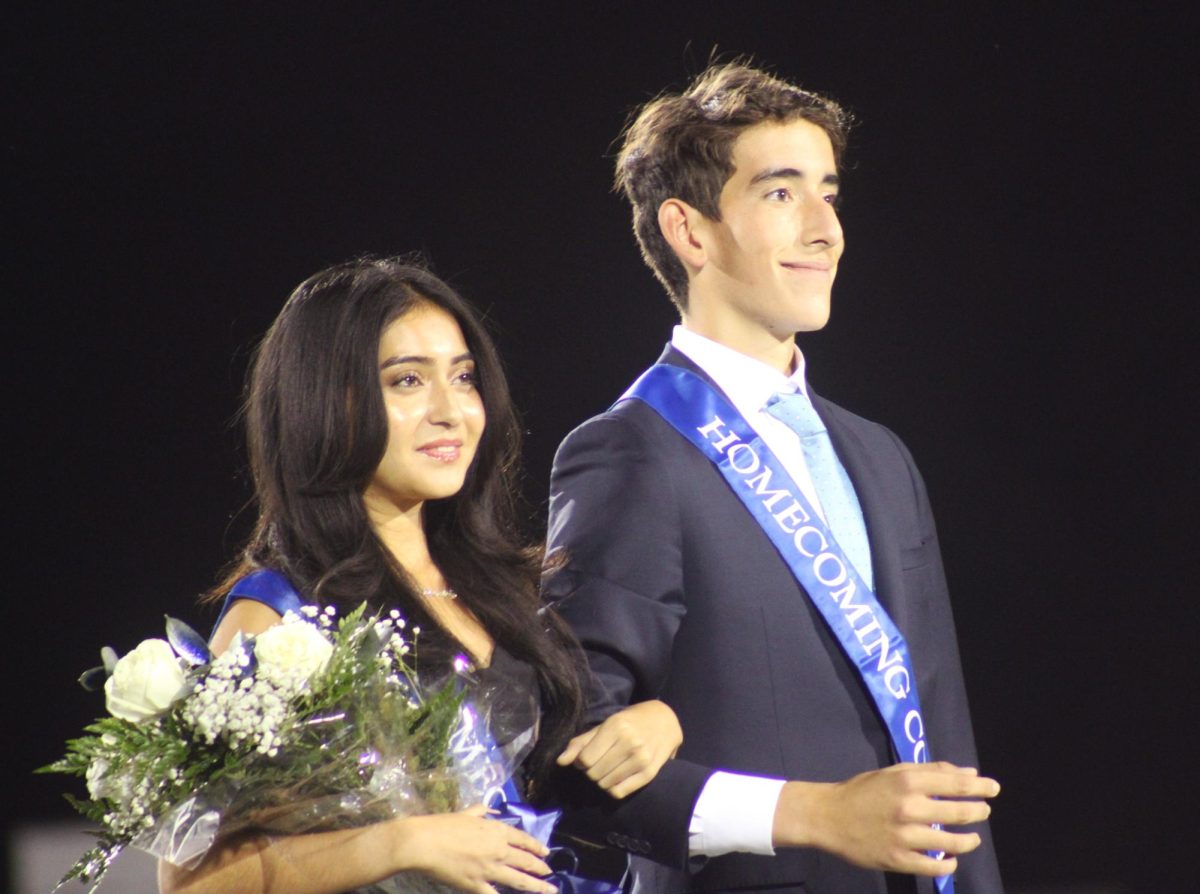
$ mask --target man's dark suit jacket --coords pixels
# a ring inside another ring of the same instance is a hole
[[[863,685],[828,628],[767,538],[710,462],[644,403],[632,399],[585,423],[564,439],[554,462],[551,490],[549,548],[565,554],[566,566],[549,577],[545,588],[584,645],[594,678],[590,710],[594,720],[632,702],[659,697],[676,711],[685,733],[681,751],[647,787],[623,801],[589,796],[589,786],[579,786],[563,824],[580,838],[616,846],[674,869],[635,860],[635,869],[661,893],[764,889],[836,894],[933,889],[928,881],[864,871],[816,849],[788,849],[771,856],[730,854],[688,864],[688,825],[696,799],[713,769],[807,781],[838,781],[893,763],[887,733]],[[866,520],[878,598],[908,640],[933,757],[977,767],[954,627],[934,524],[924,486],[907,450],[892,432],[812,395],[855,488]],[[961,859],[956,885],[963,894],[1002,891],[987,827],[981,849]],[[700,371],[682,354],[669,347],[662,360]]]

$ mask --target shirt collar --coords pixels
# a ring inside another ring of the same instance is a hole
[[[688,357],[708,375],[744,415],[761,410],[771,396],[779,392],[788,393],[797,392],[807,395],[805,380],[805,359],[799,348],[795,346],[795,370],[790,376],[786,376],[771,366],[678,325],[673,328],[671,345]]]

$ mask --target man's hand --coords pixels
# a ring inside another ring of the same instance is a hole
[[[666,761],[676,754],[682,741],[682,731],[674,711],[662,701],[651,700],[634,704],[608,717],[604,722],[573,738],[556,761],[561,766],[574,765],[611,796],[620,799],[642,787],[656,775]]]
[[[773,842],[776,847],[815,846],[862,867],[926,876],[941,876],[953,873],[957,867],[955,856],[973,851],[982,841],[977,833],[956,833],[933,828],[934,824],[957,827],[987,819],[991,808],[984,800],[1000,793],[997,781],[979,775],[975,768],[962,768],[946,762],[924,764],[901,764],[859,775],[840,783],[787,782],[781,793],[774,818]],[[944,852],[944,859],[932,858],[927,852]]]

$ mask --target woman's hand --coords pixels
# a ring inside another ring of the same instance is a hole
[[[665,762],[675,756],[683,740],[682,730],[674,711],[662,701],[650,700],[632,705],[610,716],[601,724],[573,738],[555,761],[561,766],[573,765],[582,770],[606,792],[617,799],[623,798],[642,787],[655,777]]]
[[[471,894],[497,894],[493,882],[521,891],[557,894],[558,888],[539,877],[551,874],[551,869],[541,858],[548,854],[548,849],[531,836],[507,824],[487,818],[489,811],[482,804],[459,812],[403,818],[394,821],[398,827],[395,839],[397,864],[421,872]]]

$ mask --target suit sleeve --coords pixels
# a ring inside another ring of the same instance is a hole
[[[944,617],[939,628],[942,632],[941,654],[945,655],[945,666],[938,675],[938,710],[950,705],[950,710],[940,711],[933,740],[946,748],[945,754],[935,752],[935,758],[944,758],[960,765],[980,767],[971,721],[956,632],[932,510],[924,481],[910,452],[898,436],[885,429],[906,463],[912,481],[913,493],[922,532],[928,532],[929,571],[936,585],[930,591],[942,594]],[[990,822],[986,821],[969,828],[981,835],[982,845],[974,851],[959,858],[959,868],[956,874],[956,890],[964,894],[1002,894],[1003,888]]]
[[[679,445],[660,442],[661,434],[642,429],[632,420],[612,414],[591,420],[570,434],[558,451],[552,471],[548,549],[566,562],[545,581],[545,593],[572,627],[584,648],[590,668],[589,719],[594,723],[626,705],[657,696],[670,670],[673,639],[687,611],[684,596],[677,484],[666,459]],[[561,772],[554,786],[565,810],[562,827],[568,834],[593,843],[612,845],[682,869],[688,862],[688,828],[696,800],[712,768],[673,759],[648,786],[620,801],[611,798],[575,770]]]

